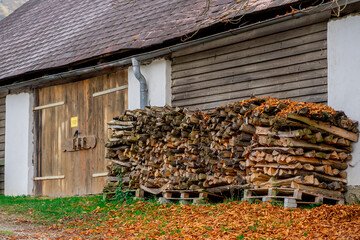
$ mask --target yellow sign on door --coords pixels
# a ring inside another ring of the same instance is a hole
[[[78,117],[76,116],[77,117],[72,117],[71,120],[71,128],[75,128],[78,127]]]

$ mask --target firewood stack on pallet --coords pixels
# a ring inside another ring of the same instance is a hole
[[[117,176],[122,175],[122,189],[157,189],[155,192],[171,190],[227,189],[223,186],[238,186],[246,180],[252,188],[269,188],[278,187],[309,191],[329,196],[341,197],[346,187],[346,169],[351,157],[351,143],[357,141],[358,137],[357,123],[351,121],[341,112],[337,112],[325,105],[267,98],[256,98],[227,105],[208,112],[192,111],[183,108],[159,107],[148,107],[143,110],[126,111],[124,115],[116,118],[108,123],[111,134],[106,144],[109,174],[107,186],[103,192],[114,192],[119,180]]]
[[[247,158],[246,166],[247,170],[247,181],[254,188],[290,188],[305,194],[312,193],[320,204],[323,198],[342,201],[343,197],[341,192],[345,191],[347,182],[346,177],[346,169],[351,158],[351,143],[358,141],[358,123],[353,122],[341,112],[337,112],[325,105],[310,103],[299,103],[286,100],[279,100],[270,98],[260,106],[256,108],[248,115],[256,129],[252,144],[243,155]],[[256,198],[253,193],[252,195],[244,198]]]
[[[108,127],[111,131],[106,147],[107,149],[106,157],[109,162],[108,169],[107,185],[104,189],[104,193],[114,193],[121,176],[122,189],[135,189],[141,186],[148,189],[179,190],[197,190],[212,187],[241,184],[245,175],[245,159],[240,157],[244,149],[236,143],[232,143],[231,147],[215,146],[210,145],[214,139],[221,143],[219,136],[209,129],[207,122],[209,117],[198,111],[191,111],[181,108],[172,108],[168,106],[163,108],[155,107],[148,107],[144,110],[126,111],[123,116],[117,117],[108,123]],[[210,125],[214,127],[225,130],[222,126],[224,117],[219,117],[217,121]],[[236,159],[232,156],[235,154],[230,152],[236,147],[242,151],[235,153]],[[247,139],[246,145],[250,145],[251,134]],[[240,159],[242,165],[240,169]]]

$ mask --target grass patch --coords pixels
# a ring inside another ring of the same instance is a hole
[[[0,210],[10,213],[17,214],[27,217],[35,223],[45,224],[46,225],[78,219],[82,219],[91,215],[92,212],[97,209],[101,211],[98,213],[97,218],[105,217],[110,210],[114,208],[117,204],[104,202],[102,200],[102,196],[71,197],[61,198],[50,198],[46,199],[39,197],[25,197],[27,196],[14,197],[0,196]]]
[[[3,236],[8,237],[13,235],[13,232],[12,231],[8,231],[0,230],[0,236]]]

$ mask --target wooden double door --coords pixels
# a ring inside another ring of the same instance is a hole
[[[51,196],[70,196],[101,193],[104,186],[106,173],[105,150],[104,145],[108,136],[107,123],[115,116],[122,114],[127,107],[127,71],[123,70],[115,73],[108,74],[81,81],[36,89],[34,109],[36,142],[35,163],[35,194]],[[97,139],[95,148],[73,151],[64,151],[64,146],[77,136],[93,136]]]

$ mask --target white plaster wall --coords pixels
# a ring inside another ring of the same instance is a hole
[[[5,195],[10,195],[14,196],[21,195],[29,195],[33,193],[33,149],[34,151],[33,144],[33,95],[29,93],[22,93],[14,95],[8,95],[6,98],[6,109],[5,150]]]
[[[351,15],[340,19],[333,20],[328,23],[328,104],[336,110],[343,110],[351,119],[360,121],[360,15]],[[353,158],[351,162],[352,167],[348,167],[348,179],[349,185],[360,185],[360,141],[354,145]]]
[[[171,104],[171,63],[169,60],[161,59],[156,59],[149,64],[140,66],[140,71],[144,76],[147,82],[148,88],[148,105],[155,106],[163,106],[166,104]],[[134,77],[132,66],[130,66],[128,70],[128,108],[133,110],[140,108],[140,85],[138,80]]]

